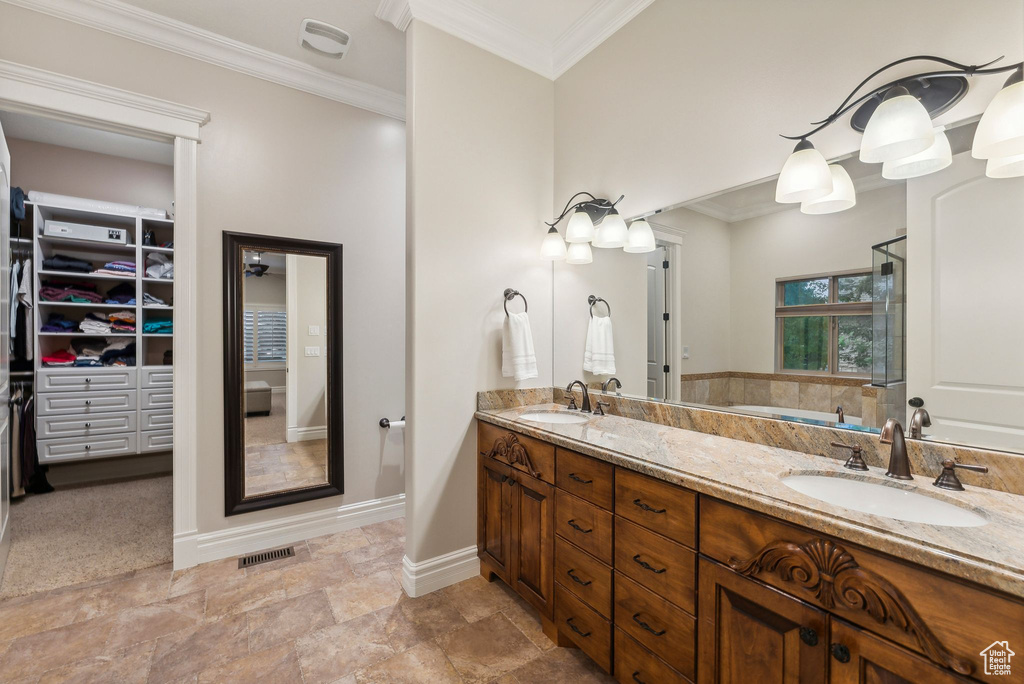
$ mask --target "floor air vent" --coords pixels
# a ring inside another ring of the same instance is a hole
[[[253,553],[239,558],[239,570],[261,564],[295,556],[294,547],[288,547]]]

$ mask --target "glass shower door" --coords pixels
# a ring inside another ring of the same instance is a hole
[[[905,381],[906,261],[906,235],[872,247],[872,287],[873,291],[872,324],[872,386],[887,387]]]

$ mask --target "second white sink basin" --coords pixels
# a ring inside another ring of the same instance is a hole
[[[575,424],[588,422],[589,417],[581,414],[562,411],[541,411],[523,414],[519,419],[531,422],[559,424]]]
[[[953,527],[975,527],[985,525],[988,521],[982,516],[972,511],[942,500],[897,487],[842,477],[817,475],[791,475],[781,479],[785,485],[803,494],[830,504],[861,512],[903,521]]]

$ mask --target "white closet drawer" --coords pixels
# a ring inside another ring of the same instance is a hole
[[[158,389],[143,389],[142,392],[140,408],[144,410],[151,409],[168,409],[173,407],[173,391],[171,387]]]
[[[141,388],[150,388],[171,387],[173,384],[173,366],[150,367],[143,367],[141,370],[142,381]]]
[[[149,410],[140,412],[142,415],[140,429],[144,431],[149,430],[160,430],[171,429],[173,425],[173,411],[169,409],[163,410]]]
[[[172,450],[173,446],[172,430],[162,430],[160,431],[154,431],[144,432],[140,434],[140,453],[143,453]]]
[[[136,368],[111,368],[83,367],[74,368],[40,369],[37,374],[37,392],[101,391],[136,388]]]
[[[40,462],[45,463],[84,460],[124,455],[136,454],[137,436],[135,432],[99,437],[38,440],[37,444]]]
[[[137,393],[135,389],[116,392],[92,392],[40,393],[36,395],[37,413],[41,416],[65,414],[89,414],[114,411],[134,411],[137,407]]]
[[[135,431],[137,420],[137,411],[99,413],[91,416],[71,415],[61,415],[39,416],[37,420],[37,439],[43,439],[77,437],[89,437]]]

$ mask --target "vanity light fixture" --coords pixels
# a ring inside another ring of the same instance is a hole
[[[595,231],[594,222],[585,210],[577,208],[570,218],[567,226],[565,240],[569,243],[589,243],[593,240]]]
[[[987,160],[986,169],[986,175],[991,178],[1008,178],[1024,176],[1024,154],[1014,156],[994,158]]]
[[[565,243],[557,230],[555,226],[551,226],[542,243],[540,253],[540,259],[547,261],[560,261],[565,259],[567,251]]]
[[[872,114],[864,131],[859,155],[860,161],[868,163],[882,163],[897,160],[917,154],[929,148],[935,140],[930,114],[921,103],[911,95],[906,87],[898,85],[888,90],[873,114]]]
[[[952,156],[951,147],[943,125],[934,129],[934,141],[930,147],[919,153],[905,158],[883,162],[882,176],[887,179],[909,179],[929,174],[944,169],[952,164]]]
[[[593,260],[591,246],[589,242],[575,242],[569,244],[566,259],[566,263],[574,265],[590,264]]]
[[[776,203],[795,203],[816,200],[833,192],[833,179],[827,162],[808,140],[802,138],[784,165],[776,186]]]
[[[615,202],[597,197],[587,192],[579,192],[572,196],[563,210],[554,221],[545,224],[549,228],[541,247],[541,256],[543,260],[555,261],[564,259],[573,264],[583,264],[592,262],[591,241],[595,247],[623,247],[627,240],[627,228],[614,206],[624,198],[620,196]],[[565,241],[558,232],[557,226],[560,221],[572,213],[567,227]],[[582,195],[585,199],[577,201]],[[565,247],[569,242],[569,250]]]
[[[652,229],[650,225],[646,220],[641,218],[632,222],[629,227],[627,237],[627,243],[623,248],[626,253],[648,253],[654,251],[657,247],[655,237]]]
[[[801,212],[805,214],[817,215],[835,213],[851,208],[856,204],[856,194],[853,182],[845,168],[838,164],[831,164],[829,168],[833,189],[831,193],[818,199],[801,203]]]
[[[626,224],[615,208],[613,207],[598,227],[596,227],[593,242],[593,247],[600,248],[617,248],[624,247],[627,241],[628,231]]]
[[[972,155],[976,158],[984,159],[1003,158],[1024,154],[1024,65],[1019,65],[1006,82],[1003,88],[995,97],[986,109],[977,127],[973,144]]]

